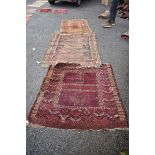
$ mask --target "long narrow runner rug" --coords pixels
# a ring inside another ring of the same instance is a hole
[[[128,128],[127,120],[124,108],[118,91],[115,79],[112,68],[111,64],[104,64],[97,68],[93,67],[89,68],[81,68],[76,64],[59,64],[54,68],[50,67],[44,80],[35,102],[33,106],[29,115],[28,119],[30,123],[53,128],[79,129],[95,129],[93,130],[102,129]]]
[[[61,21],[60,32],[63,33],[92,33],[92,31],[89,27],[88,23],[86,19],[74,19],[70,20],[63,20]]]
[[[82,67],[87,66],[100,66],[101,62],[100,57],[98,52],[96,40],[95,33],[83,34],[70,34],[58,33],[54,33],[52,41],[50,42],[49,47],[42,61],[42,65],[43,67],[47,67],[50,65],[54,66],[58,63],[77,63],[81,65]]]

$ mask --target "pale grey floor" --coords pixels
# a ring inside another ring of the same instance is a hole
[[[128,59],[129,53],[128,46],[129,42],[121,39],[120,38],[121,33],[128,30],[128,20],[121,19],[117,17],[116,20],[116,26],[111,29],[103,29],[100,25],[104,22],[96,17],[104,11],[107,7],[101,4],[100,0],[83,0],[83,4],[79,7],[75,7],[71,4],[65,3],[61,3],[51,7],[54,8],[60,8],[64,7],[68,9],[68,14],[59,15],[51,14],[42,14],[38,12],[33,16],[27,25],[27,108],[27,116],[32,106],[36,96],[38,92],[43,79],[48,69],[41,68],[37,61],[40,61],[44,54],[47,48],[53,32],[59,31],[60,27],[60,23],[61,19],[83,18],[87,19],[92,30],[95,31],[97,37],[97,41],[103,63],[111,63],[113,67],[116,78],[122,99],[126,109],[128,116],[128,109],[129,105],[128,96],[128,71],[129,71],[128,67],[129,63]],[[41,128],[37,128],[27,127],[27,155],[115,155],[119,154],[120,150],[128,148],[128,131],[117,131],[113,132],[103,131],[84,131],[79,133],[76,131],[57,129]],[[44,6],[50,6],[47,2]],[[37,49],[34,51],[31,49],[33,48]]]

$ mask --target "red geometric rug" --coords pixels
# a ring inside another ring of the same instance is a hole
[[[104,64],[97,68],[82,68],[78,65],[72,64],[59,64],[54,68],[50,67],[41,87],[35,102],[29,115],[28,119],[30,123],[53,128],[76,129],[95,129],[93,130],[102,129],[127,128],[128,126],[127,120],[125,112],[117,87],[114,75],[110,64]]]

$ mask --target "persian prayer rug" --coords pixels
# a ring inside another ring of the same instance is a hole
[[[85,34],[70,34],[58,33],[54,33],[53,39],[52,40],[49,45],[49,47],[42,61],[42,67],[47,67],[50,65],[54,66],[58,63],[76,63],[81,64],[82,68],[84,66],[100,66],[101,62],[100,57],[98,53],[97,45],[96,40],[95,33]]]
[[[54,67],[50,66],[34,104],[28,117],[29,123],[53,128],[74,129],[90,129],[94,130],[103,129],[124,129],[128,128],[128,124],[126,116],[124,107],[118,91],[117,86],[112,68],[110,64],[103,64],[97,68],[94,67],[88,68],[87,67],[83,68],[76,64],[59,64]]]
[[[61,23],[60,32],[63,33],[91,33],[92,31],[89,27],[88,23],[86,19],[74,19],[70,20],[62,20]]]

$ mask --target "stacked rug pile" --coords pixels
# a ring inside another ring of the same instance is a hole
[[[127,119],[124,108],[117,86],[112,67],[110,64],[101,64],[101,62],[97,46],[95,34],[89,27],[87,20],[83,19],[77,20],[63,20],[61,23],[60,33],[54,33],[51,41],[44,57],[42,61],[41,66],[48,67],[48,71],[45,77],[30,113],[28,119],[31,125],[36,125],[54,128],[73,129],[87,129],[91,130],[108,129],[128,129],[128,124]]]

